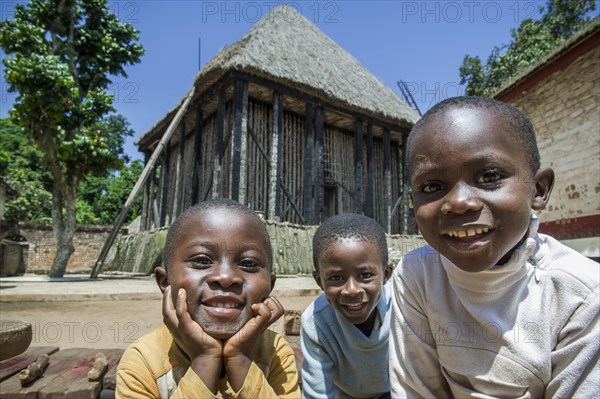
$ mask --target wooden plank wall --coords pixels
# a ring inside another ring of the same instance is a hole
[[[268,206],[270,167],[271,129],[271,108],[268,104],[257,101],[249,101],[249,137],[247,141],[248,145],[246,193],[246,204],[256,211],[266,213]]]
[[[305,146],[305,136],[304,117],[287,111],[284,112],[282,158],[282,182],[286,192],[282,197],[282,204],[283,208],[282,221],[287,221],[303,225],[303,221],[298,212],[302,213],[303,205],[303,169]],[[288,195],[292,198],[293,204],[289,200]]]
[[[144,229],[156,228],[154,203],[160,207],[163,193],[167,195],[165,225],[169,225],[181,212],[193,204],[217,196],[227,197],[231,194],[233,149],[232,140],[233,119],[232,100],[225,102],[223,142],[223,154],[220,192],[214,193],[215,182],[216,134],[218,122],[216,111],[202,119],[200,168],[197,172],[198,186],[196,199],[192,199],[195,129],[196,111],[189,112],[184,119],[185,127],[185,143],[181,160],[179,144],[169,144],[168,168],[161,167],[156,170],[168,170],[168,187],[163,191],[162,184],[164,177],[156,173],[143,193],[146,197],[142,225]],[[384,158],[384,145],[382,137],[373,137],[372,148],[373,191],[367,190],[368,178],[367,162],[369,145],[367,137],[363,134],[362,151],[363,166],[361,179],[355,179],[355,133],[325,124],[323,135],[323,181],[327,187],[337,187],[336,206],[338,213],[355,212],[355,181],[363,181],[361,194],[363,210],[367,203],[366,196],[372,196],[373,217],[385,227]],[[248,104],[248,136],[247,140],[246,191],[245,203],[255,210],[266,213],[268,209],[270,190],[270,165],[272,133],[272,104],[250,98]],[[284,110],[283,123],[281,161],[281,180],[277,187],[281,196],[282,221],[303,225],[304,193],[304,169],[306,146],[305,117],[301,115]],[[401,193],[401,144],[392,140],[390,165],[391,179],[391,210]],[[391,233],[401,232],[403,207],[399,205],[390,221]],[[313,153],[313,175],[318,171],[318,157]],[[366,134],[369,127],[365,124],[362,129]],[[182,202],[175,206],[175,196]],[[316,209],[313,201],[312,209]],[[178,176],[178,162],[180,169]]]

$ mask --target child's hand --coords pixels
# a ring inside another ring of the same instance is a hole
[[[223,343],[206,333],[198,323],[192,319],[187,309],[186,294],[186,290],[180,287],[174,307],[171,294],[171,285],[164,290],[163,301],[163,310],[162,308],[164,322],[170,331],[175,341],[182,351],[184,351],[191,361],[191,367],[202,380],[208,388],[215,392],[219,375],[222,367]]]
[[[225,341],[223,349],[223,357],[226,370],[232,388],[237,391],[242,387],[252,361],[251,354],[254,347],[260,340],[262,333],[272,324],[284,314],[284,309],[280,302],[274,297],[268,297],[261,303],[252,305],[252,309],[257,315],[249,320],[235,335]]]

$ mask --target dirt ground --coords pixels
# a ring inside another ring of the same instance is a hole
[[[86,347],[98,349],[103,348],[125,348],[144,334],[162,325],[161,300],[113,300],[108,301],[48,302],[10,303],[0,303],[0,319],[5,320],[22,320],[32,323],[33,337],[30,346],[56,346],[61,349]],[[304,310],[314,300],[314,296],[302,297],[278,297],[287,310]],[[281,333],[283,329],[283,317],[270,327],[274,330]]]

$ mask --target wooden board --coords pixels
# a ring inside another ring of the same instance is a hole
[[[43,376],[27,387],[22,388],[17,374],[0,383],[0,399],[5,398],[51,399],[64,398],[83,399],[88,398],[93,399],[97,398],[102,388],[101,381],[92,382],[88,381],[87,374],[93,367],[96,353],[101,352],[106,355],[109,367],[105,376],[111,378],[109,373],[113,373],[123,351],[122,349],[101,349],[73,348],[56,352],[50,356],[49,364]]]
[[[106,350],[102,352],[107,356],[108,364],[108,369],[105,374],[103,380],[103,388],[115,390],[116,388],[116,369],[121,357],[123,350],[121,349],[115,349],[111,350]]]
[[[36,360],[40,355],[45,354],[49,355],[59,350],[59,347],[31,347],[21,354],[0,362],[0,382],[18,373]]]

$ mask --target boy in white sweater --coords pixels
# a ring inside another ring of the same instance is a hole
[[[585,398],[597,397],[600,383],[599,355],[600,349],[599,316],[599,265],[538,231],[538,220],[533,211],[545,209],[554,181],[554,172],[548,168],[540,168],[540,158],[532,125],[524,115],[510,105],[494,100],[475,97],[457,97],[443,101],[428,111],[414,127],[408,139],[407,150],[411,195],[419,230],[429,245],[406,255],[394,271],[390,349],[390,377],[392,397],[427,398],[475,397]]]

